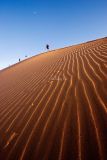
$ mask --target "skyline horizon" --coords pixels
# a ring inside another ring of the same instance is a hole
[[[99,37],[95,39],[92,39],[78,43],[72,44],[68,46],[66,46],[59,48],[51,48],[51,46],[49,50],[45,50],[47,49],[45,47],[44,52],[39,52],[37,55],[37,53],[30,56],[26,54],[25,53],[25,57],[23,54],[22,60],[19,56],[19,59],[15,60],[17,61],[12,64],[10,64],[7,66],[0,68],[0,72],[1,71],[9,67],[14,66],[14,65],[19,63],[20,62],[22,62],[30,58],[32,58],[36,56],[38,56],[45,53],[53,51],[62,49],[75,46],[78,45],[80,45],[88,42],[95,41],[101,39],[107,38],[107,36],[103,36],[105,37]],[[26,58],[26,56],[27,56],[27,57]],[[20,61],[19,60],[20,58]]]

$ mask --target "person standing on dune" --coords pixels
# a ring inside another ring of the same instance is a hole
[[[49,49],[49,45],[47,43],[46,48],[48,51]]]

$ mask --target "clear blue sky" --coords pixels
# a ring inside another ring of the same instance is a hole
[[[49,43],[52,49],[63,47],[71,45],[98,38],[107,36],[107,0],[0,0],[0,69],[9,65],[17,62],[19,58],[24,59],[25,55],[32,56],[41,52],[45,52],[45,44]]]

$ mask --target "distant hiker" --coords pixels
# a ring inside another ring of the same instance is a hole
[[[20,59],[19,57],[19,61],[20,63]]]
[[[49,49],[49,45],[47,43],[46,48],[48,51]]]

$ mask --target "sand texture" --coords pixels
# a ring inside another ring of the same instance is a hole
[[[107,160],[107,38],[105,38],[73,46],[52,51],[38,55],[0,71],[0,160]]]

